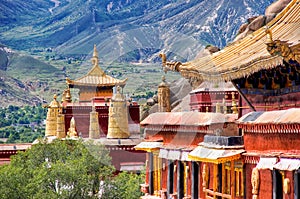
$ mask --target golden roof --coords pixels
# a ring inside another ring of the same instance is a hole
[[[91,60],[93,65],[92,69],[84,76],[79,78],[75,80],[70,80],[68,77],[66,80],[67,84],[72,85],[91,86],[107,86],[124,85],[126,84],[127,78],[123,80],[121,80],[117,79],[105,74],[105,72],[99,67],[98,62],[99,64],[98,53],[96,47],[96,45],[94,45],[94,49],[93,56]]]
[[[267,51],[266,40],[266,27],[263,27],[244,38],[231,44],[220,51],[210,55],[181,64],[179,70],[183,77],[196,77],[203,80],[214,81],[228,81],[248,76],[253,73],[263,69],[273,68],[283,63],[283,57],[277,55],[273,56]],[[274,39],[279,39],[282,41],[288,41],[291,46],[299,44],[300,38],[300,0],[293,0],[289,5],[270,22],[267,24],[268,28],[272,33]]]

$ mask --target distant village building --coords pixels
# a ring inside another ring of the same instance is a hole
[[[270,16],[266,16],[268,24],[247,35],[243,34],[239,39],[218,52],[184,63],[168,61],[165,55],[161,54],[163,67],[180,72],[182,76],[188,78],[193,85],[198,85],[202,82],[199,88],[190,93],[190,112],[160,112],[151,114],[145,119],[141,123],[145,130],[146,139],[134,148],[147,152],[146,182],[141,185],[141,189],[145,194],[144,199],[166,198],[181,199],[222,199],[256,199],[260,198],[267,199],[300,199],[300,111],[299,107],[300,79],[300,1],[296,0],[286,1],[280,0],[269,6],[269,10],[288,4],[274,19],[270,20]],[[259,21],[265,17],[258,17]]]
[[[1,144],[0,147],[0,165],[6,164],[10,163],[10,158],[11,156],[16,154],[21,151],[24,151],[30,148],[31,146],[31,144],[29,143],[15,143],[13,144]]]

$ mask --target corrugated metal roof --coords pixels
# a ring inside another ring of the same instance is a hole
[[[283,110],[274,111],[258,112],[251,112],[238,119],[237,122],[243,124],[296,124],[300,123],[300,108],[291,108],[293,109]]]
[[[283,63],[283,58],[279,56],[271,56],[266,49],[266,43],[265,45],[266,38],[265,27],[263,27],[244,38],[231,44],[220,51],[210,55],[185,63],[180,66],[180,71],[182,75],[186,77],[191,76],[197,76],[201,79],[209,81],[221,81],[228,80],[226,81],[248,76],[253,73],[263,69],[272,68],[277,66]],[[270,22],[267,25],[272,32],[274,40],[279,39],[282,41],[287,41],[293,45],[299,44],[300,38],[300,7],[299,0],[293,0],[289,5]]]
[[[229,122],[233,122],[237,119],[237,115],[235,114],[227,114],[225,115],[221,113],[216,113],[208,112],[210,113],[198,112],[157,112],[150,115],[146,118],[139,124],[144,125],[150,125],[148,124],[155,125],[185,125],[204,126],[214,124]]]

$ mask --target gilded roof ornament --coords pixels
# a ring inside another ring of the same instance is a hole
[[[60,107],[60,104],[57,100],[57,96],[58,95],[54,94],[53,99],[50,104],[49,107],[53,108],[57,108]]]
[[[159,56],[162,60],[162,66],[164,70],[165,74],[168,70],[180,72],[181,70],[182,63],[180,62],[173,62],[167,61],[167,59],[166,54],[162,53],[160,53]]]
[[[93,56],[91,60],[91,61],[93,65],[94,66],[98,66],[99,62],[98,53],[95,43],[94,46]]]
[[[268,27],[265,32],[266,32],[266,42],[268,52],[273,56],[279,55],[279,56],[283,57],[284,60],[288,62],[291,60],[296,61],[296,62],[300,63],[300,44],[299,44],[292,46],[288,42],[279,40],[275,40],[275,42],[272,37],[272,32]]]
[[[76,130],[75,120],[74,117],[72,117],[70,123],[70,127],[67,133],[68,137],[72,138],[73,137],[78,137]]]

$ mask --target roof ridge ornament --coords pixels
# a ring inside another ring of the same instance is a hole
[[[94,44],[93,57],[92,56],[91,61],[93,65],[94,66],[98,66],[99,62],[98,53],[96,46],[96,44]]]
[[[274,40],[273,40],[272,36],[272,32],[266,25],[266,31],[265,29],[266,36],[266,40],[265,44],[267,45],[267,51],[273,56],[279,55],[279,56],[283,57],[284,60],[289,63],[292,61],[293,62],[297,61],[296,62],[300,63],[300,44],[297,44],[293,46],[291,46],[291,44],[286,41],[282,41],[278,39]]]
[[[167,58],[165,53],[160,53],[159,56],[162,60],[162,66],[165,73],[167,73],[167,71],[172,70],[170,71],[175,71],[179,72],[181,71],[180,66],[181,68],[182,64],[181,62],[171,61],[173,62],[167,61]]]

